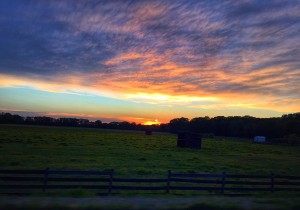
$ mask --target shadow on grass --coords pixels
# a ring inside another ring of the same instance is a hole
[[[69,205],[55,204],[50,205],[46,206],[41,206],[33,204],[31,205],[22,205],[22,206],[11,204],[6,205],[0,206],[0,209],[17,210],[61,210],[119,210],[132,209],[130,205],[120,205],[102,206],[98,205],[72,206],[72,204]]]
[[[98,204],[75,204],[69,203],[71,204],[50,204],[46,205],[40,204],[27,204],[23,205],[9,204],[0,205],[0,209],[19,210],[37,210],[41,209],[46,210],[100,210],[104,209],[107,210],[126,210],[130,209],[139,210],[150,209],[173,210],[231,210],[256,209],[254,210],[277,209],[281,210],[286,209],[296,210],[300,209],[300,204],[297,204],[285,206],[280,205],[278,206],[255,206],[257,205],[251,206],[245,206],[237,204],[227,204],[203,203],[185,204],[187,205],[167,206],[169,207],[163,205],[160,207],[156,205],[153,206],[149,205],[145,206],[142,204],[136,205],[132,204],[102,204],[104,205]]]

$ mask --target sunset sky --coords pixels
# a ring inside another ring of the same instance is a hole
[[[33,115],[43,115],[55,117],[70,117],[99,119],[105,122],[116,121],[125,121],[143,123],[150,121],[168,122],[175,117],[232,116],[278,117],[284,113],[300,112],[300,0],[281,1],[247,0],[242,1],[230,0],[135,0],[71,1],[57,0],[46,1],[0,0],[0,111],[18,113],[24,116]]]

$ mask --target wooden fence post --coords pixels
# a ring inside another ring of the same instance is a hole
[[[48,180],[48,176],[49,168],[46,168],[45,171],[43,185],[43,192],[45,193],[47,185]]]
[[[271,174],[271,192],[274,192],[274,180],[275,176],[273,172]]]
[[[111,169],[111,171],[109,181],[109,190],[108,194],[111,195],[112,193],[112,189],[113,179],[114,169]]]
[[[222,185],[221,192],[224,196],[225,189],[226,179],[226,172],[223,172],[222,177]]]
[[[171,174],[171,170],[168,170],[167,182],[166,191],[168,194],[170,191],[170,182]]]

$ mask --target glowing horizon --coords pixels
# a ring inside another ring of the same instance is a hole
[[[177,117],[223,116],[246,115],[257,117],[277,117],[287,113],[300,112],[300,64],[299,55],[300,5],[298,1],[280,2],[243,1],[239,2],[183,1],[128,1],[96,2],[90,0],[85,3],[66,1],[59,3],[37,1],[26,5],[3,0],[0,4],[0,22],[2,26],[0,30],[0,110],[21,111],[25,113],[42,113],[51,116],[78,116],[84,118],[135,122],[146,124],[166,123]]]

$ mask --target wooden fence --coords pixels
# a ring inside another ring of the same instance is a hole
[[[166,178],[118,178],[114,177],[114,170],[102,171],[57,170],[44,169],[46,170],[0,170],[0,194],[18,194],[16,195],[30,194],[36,192],[40,193],[52,190],[59,190],[80,189],[93,190],[98,194],[100,190],[105,194],[120,193],[124,190],[129,190],[158,191],[162,191],[166,193],[190,191],[204,191],[221,194],[251,192],[266,191],[270,192],[281,191],[300,191],[300,176],[287,176],[271,174],[269,175],[236,175],[223,173],[221,174],[198,174],[174,173],[169,170]]]

